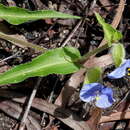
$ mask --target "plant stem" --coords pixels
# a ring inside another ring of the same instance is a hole
[[[93,51],[87,53],[81,57],[78,61],[80,63],[82,63],[89,59],[89,57],[98,53],[108,48],[109,47],[108,44],[106,44],[102,46],[93,50]]]

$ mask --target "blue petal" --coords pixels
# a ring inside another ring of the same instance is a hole
[[[113,98],[106,95],[102,95],[104,94],[100,95],[98,100],[96,100],[96,104],[95,105],[100,108],[105,108],[103,109],[110,107],[113,103],[114,102]]]
[[[85,84],[82,88],[80,92],[80,99],[85,102],[89,102],[94,100],[97,94],[97,92],[101,93],[101,91],[104,87],[102,84],[98,83],[92,83],[90,84]]]
[[[109,97],[113,97],[113,92],[112,88],[105,87],[101,90],[101,94],[111,96]]]
[[[109,74],[108,73],[108,78],[112,79],[116,79],[124,77],[126,74],[126,70],[129,66],[130,68],[130,59],[126,60],[125,61],[121,66],[120,66],[113,71]]]
[[[115,100],[113,97],[113,92],[112,88],[104,87],[101,92],[101,95],[107,95],[109,100],[109,101],[114,102]]]

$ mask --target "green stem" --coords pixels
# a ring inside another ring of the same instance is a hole
[[[5,34],[1,32],[0,33],[0,38],[3,39],[4,39],[18,46],[26,48],[32,48],[36,51],[39,52],[43,52],[47,50],[39,46],[26,41],[22,40],[19,39],[9,35]]]
[[[97,48],[92,51],[87,53],[81,57],[78,61],[80,63],[82,63],[89,59],[89,57],[98,53],[108,48],[109,47],[108,44],[106,44],[104,45],[99,48]]]

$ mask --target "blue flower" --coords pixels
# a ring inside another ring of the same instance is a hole
[[[116,79],[124,77],[126,75],[126,71],[128,71],[125,69],[130,68],[130,59],[126,60],[125,60],[123,64],[122,64],[117,68],[109,74],[108,73],[108,78],[112,79]]]
[[[111,88],[108,88],[99,83],[92,83],[90,84],[85,84],[82,88],[80,92],[80,99],[85,102],[90,102],[95,100],[95,102],[96,100],[95,105],[100,108],[105,108],[109,107],[113,104],[114,100],[113,96],[113,92]]]

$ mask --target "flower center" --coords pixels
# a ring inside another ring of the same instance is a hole
[[[97,95],[95,99],[98,100],[100,99],[99,95]]]
[[[126,75],[129,76],[130,76],[130,67],[126,69]]]
[[[100,99],[99,95],[102,93],[100,91],[96,91],[95,94],[95,99],[98,100]]]

